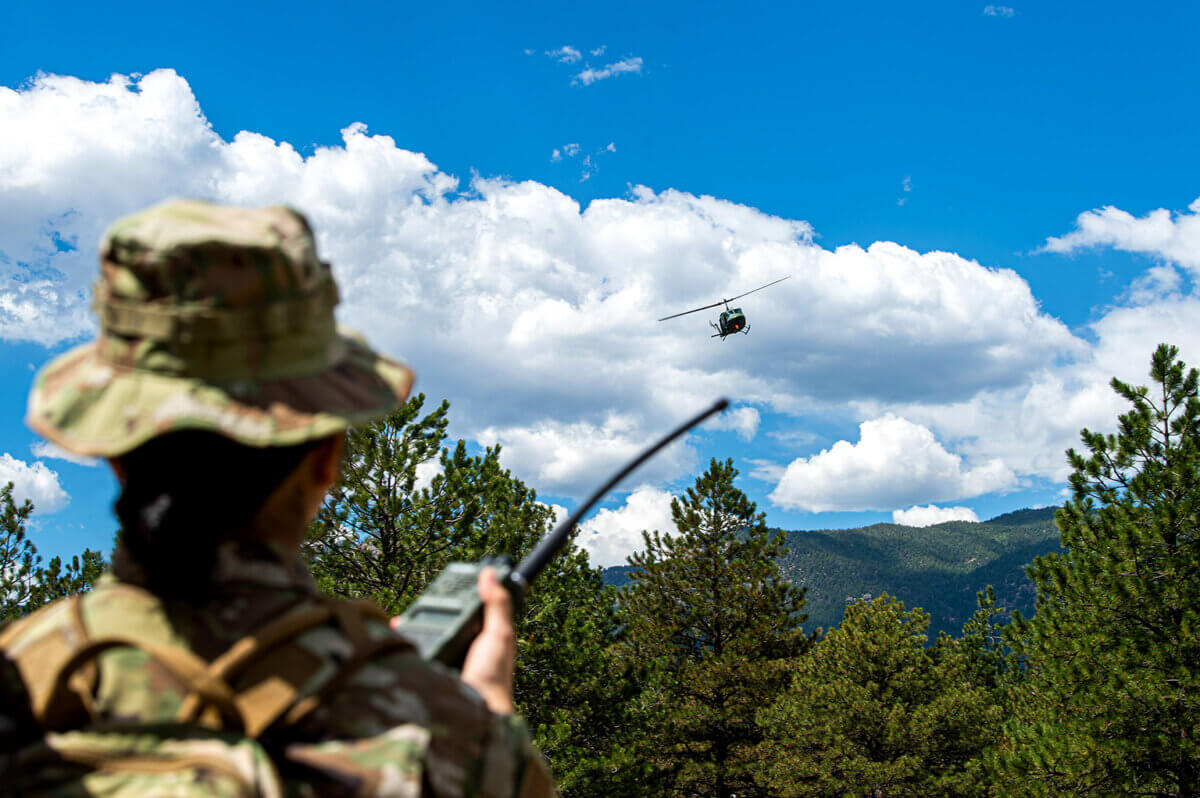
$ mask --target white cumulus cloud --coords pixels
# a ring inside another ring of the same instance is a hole
[[[1085,327],[1093,343],[1060,362],[1031,369],[1018,384],[984,388],[959,401],[854,402],[859,414],[869,417],[891,412],[926,426],[962,454],[976,461],[999,459],[1020,475],[1040,477],[1055,482],[1065,481],[1070,471],[1064,453],[1068,447],[1080,448],[1079,430],[1116,431],[1117,416],[1129,407],[1109,386],[1112,376],[1136,385],[1148,384],[1149,357],[1160,342],[1176,345],[1186,363],[1200,366],[1200,296],[1186,286],[1176,266],[1197,272],[1200,265],[1200,201],[1195,201],[1187,213],[1175,214],[1161,208],[1140,218],[1111,207],[1081,213],[1074,231],[1048,240],[1042,251],[1068,254],[1084,247],[1106,247],[1149,255],[1162,261],[1134,280],[1121,302],[1109,307]]]
[[[779,483],[770,495],[771,501],[780,506],[813,512],[881,510],[928,501],[940,501],[969,497],[1015,487],[1017,477],[1001,460],[995,460],[968,467],[960,456],[947,452],[928,428],[893,415],[861,423],[859,442],[839,441],[830,448],[808,458],[798,458],[788,465]]]
[[[13,483],[13,498],[19,504],[27,499],[33,502],[37,514],[52,513],[62,509],[68,503],[69,497],[59,482],[58,474],[41,462],[27,463],[12,456],[8,453],[2,453],[0,457],[0,485]]]
[[[925,527],[952,521],[961,521],[978,522],[978,517],[974,511],[969,508],[960,506],[948,507],[939,507],[933,504],[926,506],[914,506],[905,510],[896,510],[891,514],[894,524],[915,527]]]
[[[356,122],[342,130],[342,142],[302,156],[292,144],[246,130],[227,141],[213,131],[185,79],[169,69],[133,79],[117,75],[104,83],[41,75],[19,90],[0,89],[0,338],[56,344],[92,330],[87,308],[99,234],[115,218],[173,194],[247,204],[291,203],[309,216],[342,288],[339,319],[362,331],[378,346],[413,362],[425,393],[451,399],[455,434],[482,443],[503,443],[505,463],[538,488],[578,496],[681,419],[727,393],[744,408],[732,417],[740,434],[752,436],[763,413],[856,412],[874,404],[942,407],[1025,389],[1030,375],[1087,355],[1089,346],[1039,307],[1026,282],[1012,270],[988,268],[952,252],[919,252],[892,241],[827,249],[815,244],[811,225],[710,196],[635,187],[625,196],[597,199],[587,205],[538,182],[476,178],[465,186],[426,157]],[[708,311],[660,323],[654,319],[745,292],[786,274],[792,279],[738,301],[754,328],[736,347],[711,340]],[[695,466],[695,452],[678,444],[655,460],[645,479],[676,479]],[[891,510],[905,502],[875,502]]]
[[[1200,197],[1189,205],[1187,212],[1176,213],[1160,208],[1138,217],[1126,211],[1109,206],[1080,213],[1076,221],[1076,229],[1062,236],[1049,238],[1042,249],[1049,252],[1070,253],[1082,248],[1105,246],[1119,250],[1143,254],[1174,262],[1190,270],[1194,276],[1200,276]]]
[[[1058,482],[1065,481],[1070,471],[1064,452],[1069,447],[1080,448],[1079,431],[1085,427],[1095,431],[1116,432],[1118,414],[1128,411],[1128,405],[1108,385],[1113,376],[1134,385],[1148,385],[1150,355],[1161,342],[1178,346],[1182,360],[1193,366],[1200,366],[1200,300],[1197,296],[1170,295],[1139,304],[1112,307],[1087,327],[1096,342],[1085,352],[1065,363],[1033,369],[1019,385],[982,390],[961,401],[857,403],[858,412],[868,415],[893,412],[929,427],[938,437],[969,458],[982,461],[999,459],[1019,474],[1036,476]]]
[[[676,530],[671,515],[670,508],[673,497],[670,493],[644,484],[631,492],[622,506],[614,510],[602,509],[581,524],[577,544],[587,551],[592,565],[604,567],[624,564],[629,555],[643,548],[642,531],[658,531],[664,534],[675,534]]]
[[[162,70],[135,81],[115,74],[108,83],[92,83],[69,77],[43,75],[19,92],[0,86],[0,214],[0,338],[18,338],[48,344],[82,335],[90,328],[84,312],[88,303],[87,285],[95,268],[95,243],[113,208],[131,209],[162,198],[164,193],[203,194],[208,189],[206,177],[219,162],[214,136],[187,84],[172,71]]]
[[[502,446],[505,461],[514,471],[535,484],[554,491],[574,493],[589,486],[594,489],[642,451],[660,432],[641,429],[631,417],[612,416],[599,426],[584,422],[568,423],[547,420],[532,425],[484,429],[477,436],[486,445],[498,444]],[[639,477],[661,481],[686,475],[694,469],[698,461],[694,450],[689,445],[676,443],[663,451],[639,470]]]
[[[1140,217],[1109,206],[1080,214],[1075,230],[1045,242],[1049,253],[1105,246],[1161,260],[1078,336],[1044,312],[1021,276],[947,251],[920,252],[895,242],[822,248],[809,224],[710,196],[635,187],[625,196],[598,199],[586,205],[540,182],[477,178],[464,185],[425,156],[356,122],[343,129],[341,142],[303,155],[290,143],[245,130],[228,141],[215,133],[185,79],[169,69],[134,79],[119,75],[100,83],[42,75],[16,90],[0,87],[0,338],[56,345],[92,331],[88,308],[98,235],[114,218],[174,194],[251,204],[290,203],[308,214],[343,289],[339,318],[414,364],[427,394],[452,399],[455,434],[483,443],[503,442],[505,463],[538,487],[573,496],[590,489],[649,441],[717,397],[728,393],[743,409],[722,423],[752,437],[766,415],[822,413],[874,424],[892,416],[930,433],[935,448],[925,463],[952,495],[916,490],[912,474],[878,482],[878,496],[869,497],[864,440],[833,446],[845,460],[818,455],[800,462],[804,468],[858,465],[858,493],[834,485],[832,506],[860,505],[886,509],[959,498],[984,483],[1006,490],[1013,474],[1061,480],[1066,472],[1062,450],[1077,443],[1080,426],[1110,430],[1123,405],[1106,385],[1110,376],[1145,384],[1149,353],[1162,340],[1179,345],[1187,362],[1200,365],[1200,301],[1180,273],[1200,274],[1200,199],[1180,214],[1158,209]],[[785,275],[792,279],[738,301],[752,323],[752,334],[738,340],[736,353],[709,338],[713,310],[658,323],[654,319],[738,294]],[[656,460],[646,480],[675,479],[695,467],[696,454],[679,444]],[[823,507],[820,498],[780,483],[779,496]],[[777,464],[753,463],[758,478],[779,473]],[[914,488],[900,497],[889,485]]]

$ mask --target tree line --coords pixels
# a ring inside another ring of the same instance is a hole
[[[819,631],[806,622],[804,586],[790,583],[775,564],[785,543],[735,484],[734,462],[715,460],[671,506],[674,529],[647,531],[627,587],[608,587],[574,544],[535,582],[520,620],[517,701],[566,796],[996,796],[1121,795],[1194,796],[1200,793],[1200,512],[1200,404],[1197,370],[1184,367],[1175,348],[1162,344],[1151,359],[1151,388],[1111,383],[1130,406],[1113,435],[1082,431],[1083,451],[1069,450],[1071,499],[1056,516],[1064,551],[1039,557],[1027,571],[1038,595],[1032,617],[1003,610],[990,587],[978,595],[978,610],[957,635],[929,636],[929,614],[886,595],[850,603],[837,627]],[[553,524],[553,511],[500,463],[498,446],[471,455],[463,441],[446,446],[449,404],[427,410],[419,395],[384,420],[348,433],[345,472],[308,532],[304,554],[323,589],[338,595],[371,598],[396,615],[450,562],[503,553],[520,559]],[[0,587],[4,620],[93,583],[103,565],[97,552],[43,567],[23,528],[32,507],[13,503],[11,486],[1,491]]]

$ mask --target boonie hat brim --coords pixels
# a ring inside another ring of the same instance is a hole
[[[351,331],[338,329],[329,368],[309,374],[268,379],[238,380],[193,379],[111,364],[99,355],[100,341],[94,341],[67,352],[42,369],[30,394],[27,423],[40,435],[70,451],[89,456],[117,457],[155,437],[179,430],[207,430],[252,447],[287,446],[321,438],[382,417],[406,399],[413,384],[413,372],[403,364],[376,353]]]

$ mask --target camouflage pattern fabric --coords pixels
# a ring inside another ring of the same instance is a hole
[[[285,794],[383,796],[552,796],[549,772],[519,718],[496,715],[450,671],[424,661],[406,644],[347,672],[340,667],[353,656],[354,645],[334,622],[311,628],[287,644],[286,658],[311,661],[311,682],[302,687],[300,695],[320,695],[318,704],[294,723],[273,725],[260,738],[262,750],[252,741],[172,725],[187,697],[187,687],[167,668],[140,649],[126,648],[103,652],[92,678],[95,722],[80,731],[47,735],[41,745],[26,746],[7,777],[0,768],[0,793],[21,774],[41,755],[58,768],[40,771],[43,782],[57,773],[71,789],[47,794],[144,795],[151,787],[159,794],[192,795],[183,785],[201,785],[210,794],[270,794],[274,766]],[[76,604],[67,599],[46,607],[6,630],[0,641],[7,655],[20,662],[23,653],[52,639],[79,635],[80,624],[90,638],[132,634],[153,645],[180,647],[210,662],[267,622],[306,603],[322,600],[309,574],[292,554],[262,544],[224,544],[219,551],[215,574],[216,592],[202,605],[161,601],[108,575]],[[86,772],[86,780],[71,763],[99,761],[115,749],[124,752],[126,762],[187,760],[190,768]],[[369,620],[364,633],[375,640],[396,637],[386,622]],[[22,726],[5,703],[0,711],[0,728]],[[246,784],[269,785],[246,793]],[[171,733],[154,732],[157,724]]]
[[[409,394],[414,376],[406,366],[375,353],[351,332],[337,330],[332,312],[339,298],[328,265],[318,259],[313,235],[304,217],[287,207],[239,208],[191,200],[173,200],[117,221],[103,236],[100,246],[100,275],[94,294],[100,329],[99,339],[64,354],[41,370],[30,397],[28,424],[43,436],[78,454],[112,457],[128,451],[155,436],[179,429],[208,429],[250,446],[283,446],[323,437],[385,414]]]
[[[0,794],[54,798],[76,798],[80,796],[170,796],[174,798],[283,798],[285,790],[274,765],[260,745],[247,738],[192,728],[163,726],[140,729],[112,728],[101,731],[89,730],[47,735],[41,743],[19,750],[8,770],[0,770]]]

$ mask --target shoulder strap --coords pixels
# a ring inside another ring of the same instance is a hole
[[[123,636],[107,636],[89,641],[62,664],[54,678],[52,689],[40,704],[34,706],[35,715],[45,729],[63,731],[72,727],[72,719],[78,716],[77,707],[81,704],[95,720],[95,712],[90,693],[86,694],[79,682],[72,679],[82,666],[92,663],[102,653],[115,648],[128,647],[143,651],[166,669],[187,688],[190,696],[200,696],[202,701],[219,712],[222,728],[241,732],[244,725],[234,692],[224,680],[212,673],[209,664],[189,651],[178,646],[163,646],[144,640]]]
[[[79,596],[75,596],[40,609],[6,627],[0,637],[0,649],[16,671],[26,695],[32,719],[39,728],[44,728],[43,713],[49,703],[59,671],[75,652],[88,643],[88,634],[83,624]],[[97,677],[94,669],[87,665],[74,672],[72,678],[72,693],[88,692],[86,700],[80,697],[70,705],[76,716],[88,717],[92,714],[91,691],[83,691],[84,685]],[[66,714],[66,707],[61,707],[61,713]]]
[[[372,640],[366,629],[366,618],[372,618],[386,623],[389,616],[371,602],[322,598],[313,604],[306,604],[274,620],[238,641],[209,665],[209,673],[233,686],[236,705],[244,724],[244,734],[255,739],[282,719],[285,725],[293,724],[317,706],[330,687],[342,682],[346,676],[370,660],[386,652],[411,649],[411,643],[398,635]],[[290,644],[306,632],[334,620],[352,644],[354,654],[317,684],[321,671],[330,671],[327,661],[304,654]],[[204,694],[192,693],[180,709],[177,720],[184,722],[198,722],[207,708]]]
[[[297,700],[303,685],[323,663],[310,662],[298,657],[272,657],[281,660],[268,678],[238,680],[252,665],[276,653],[288,643],[311,629],[327,623],[334,615],[331,604],[323,602],[316,604],[307,604],[271,622],[239,640],[207,667],[212,676],[237,685],[236,699],[247,736],[256,738]],[[199,722],[209,708],[206,696],[193,691],[185,700],[176,717],[180,722]]]
[[[319,705],[322,697],[370,660],[385,653],[413,647],[404,637],[392,635],[373,640],[367,630],[368,617],[386,623],[387,615],[371,602],[323,598],[307,601],[237,641],[218,658],[209,663],[183,647],[160,644],[137,638],[135,633],[91,638],[83,622],[79,595],[71,598],[69,629],[59,630],[24,647],[21,633],[10,627],[0,639],[0,646],[18,666],[27,687],[35,719],[44,730],[65,730],[98,718],[94,697],[100,675],[96,659],[109,650],[124,647],[139,649],[156,661],[184,686],[187,695],[174,720],[228,731],[233,730],[255,739],[282,718],[287,725],[296,722]],[[289,645],[306,632],[334,620],[352,645],[353,655],[331,672],[328,662]]]

